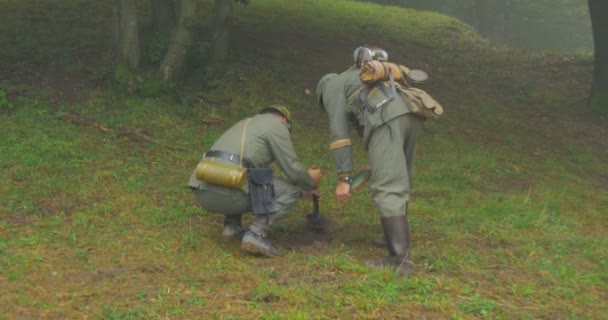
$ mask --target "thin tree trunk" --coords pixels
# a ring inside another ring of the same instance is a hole
[[[488,39],[492,39],[495,33],[495,24],[497,23],[495,13],[495,7],[492,0],[477,0],[475,4],[476,16],[476,23],[478,32]]]
[[[198,0],[182,0],[179,5],[180,9],[180,12],[177,25],[172,37],[172,39],[167,53],[160,67],[161,75],[162,79],[167,82],[172,82],[180,77],[187,59],[188,53],[192,43],[192,25],[198,11]]]
[[[173,4],[174,10],[174,15],[176,16],[176,20],[178,16],[179,17],[181,10],[181,4],[182,0],[171,0]]]
[[[210,65],[220,65],[225,63],[228,57],[230,37],[230,30],[232,23],[232,19],[233,5],[232,0],[215,0],[214,11],[214,20],[212,42],[212,50],[210,60]]]
[[[118,56],[119,49],[120,27],[120,22],[118,10],[119,4],[117,0],[116,0],[112,2],[112,33],[113,47],[115,56]]]
[[[590,99],[591,103],[591,107],[594,113],[600,116],[608,117],[608,1],[604,0],[588,0],[589,9],[592,25],[594,44],[595,59],[592,90]]]
[[[141,53],[140,52],[140,48],[137,16],[135,2],[134,0],[116,0],[117,11],[115,25],[117,22],[117,29],[115,26],[115,35],[117,42],[117,47],[118,61],[131,67],[132,68],[138,68],[139,66]]]
[[[499,1],[494,1],[494,12],[496,16],[496,22],[493,31],[492,39],[498,43],[507,43],[507,39],[506,28],[509,22],[510,6],[510,0],[503,0]]]
[[[176,15],[174,6],[172,0],[151,0],[152,9],[153,13],[155,30],[165,39],[169,39],[171,36],[176,25]]]

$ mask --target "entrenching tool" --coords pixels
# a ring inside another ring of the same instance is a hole
[[[367,167],[361,169],[358,173],[351,177],[352,178],[352,182],[350,188],[351,192],[357,189],[366,182],[368,181],[371,175],[371,171],[372,170]]]
[[[321,216],[319,208],[319,197],[313,193],[312,197],[313,201],[313,212],[307,215],[307,224],[309,229],[317,233],[320,233],[324,231],[325,219]],[[368,181],[371,175],[371,170],[368,168],[363,168],[356,174],[352,178],[351,188],[351,192],[355,190]]]
[[[309,228],[310,229],[315,232],[319,233],[323,231],[324,219],[321,217],[319,207],[319,197],[313,193],[312,197],[313,201],[313,212],[307,215],[307,224]]]

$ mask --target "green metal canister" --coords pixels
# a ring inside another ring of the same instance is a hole
[[[247,179],[247,170],[242,167],[230,166],[216,161],[212,159],[205,159],[198,163],[196,170],[196,175],[198,179],[206,182],[212,184],[238,189],[242,188]]]

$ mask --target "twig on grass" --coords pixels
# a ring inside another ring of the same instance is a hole
[[[132,136],[143,140],[148,142],[157,144],[162,145],[168,148],[176,149],[181,150],[187,150],[187,148],[179,146],[173,145],[166,145],[159,141],[153,139],[147,135],[137,130],[125,130],[118,132],[115,136],[117,137],[115,138],[127,137]]]
[[[112,130],[108,128],[91,119],[88,119],[79,114],[71,112],[67,113],[61,114],[57,117],[61,119],[62,119],[74,124],[79,125],[83,125],[96,127],[98,129],[104,132],[108,132]]]
[[[74,124],[84,126],[92,126],[106,133],[113,132],[111,128],[106,127],[93,120],[87,118],[77,113],[71,112],[62,114],[57,117],[62,119]],[[137,130],[128,129],[116,133],[115,136],[116,138],[127,137],[135,137],[148,142],[156,144],[163,145],[168,148],[176,149],[181,150],[187,150],[187,148],[179,146],[173,145],[165,145],[161,142],[153,139],[149,136]]]

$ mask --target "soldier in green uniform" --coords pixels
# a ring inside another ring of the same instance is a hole
[[[253,169],[270,168],[275,161],[285,177],[278,177],[270,172],[271,186],[274,191],[271,208],[265,212],[257,213],[245,233],[241,224],[242,214],[252,212],[252,203],[250,195],[251,181],[239,188],[228,187],[207,182],[198,178],[196,168],[189,179],[188,186],[193,190],[200,205],[209,212],[225,214],[223,236],[228,238],[241,237],[241,247],[244,251],[269,257],[281,256],[281,251],[272,245],[267,237],[270,226],[285,216],[305,194],[319,193],[317,187],[322,176],[320,170],[315,168],[308,169],[303,166],[296,154],[290,136],[291,113],[285,106],[273,105],[263,109],[258,115],[239,121],[215,141],[210,150],[206,152],[200,162],[215,161],[227,166],[247,167],[251,173]]]
[[[410,274],[413,270],[413,263],[410,257],[410,231],[407,215],[407,205],[410,195],[414,170],[415,146],[423,128],[424,118],[412,113],[400,95],[390,97],[386,90],[376,90],[367,95],[367,101],[363,101],[359,94],[362,83],[359,78],[361,64],[369,59],[386,60],[388,56],[384,50],[372,47],[360,47],[355,50],[354,55],[355,64],[341,74],[332,73],[321,77],[316,89],[317,100],[328,114],[330,129],[330,149],[335,162],[338,178],[335,194],[338,200],[345,201],[351,199],[350,186],[350,177],[353,172],[352,147],[349,135],[350,121],[358,128],[363,140],[372,172],[369,183],[371,193],[381,220],[389,256],[383,259],[369,261],[368,264],[375,267],[391,266],[401,273]],[[370,110],[366,105],[377,106]]]

